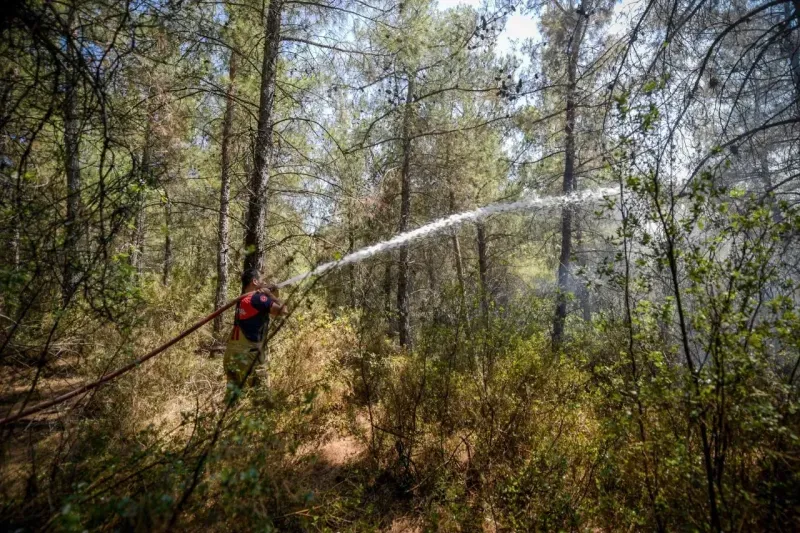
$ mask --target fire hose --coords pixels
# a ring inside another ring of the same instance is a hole
[[[205,317],[164,344],[126,365],[93,381],[55,398],[45,401],[6,417],[0,420],[0,426],[4,426],[20,419],[36,413],[80,395],[96,388],[126,373],[174,345],[236,304],[243,298],[254,293],[247,293],[239,296]]]

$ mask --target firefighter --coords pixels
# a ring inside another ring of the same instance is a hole
[[[261,273],[256,269],[246,269],[241,276],[243,298],[240,299],[236,306],[234,325],[224,353],[224,368],[227,380],[226,401],[234,400],[239,397],[244,387],[256,385],[256,367],[266,362],[266,344],[265,340],[268,330],[271,316],[285,315],[288,310],[284,303],[278,299],[278,289],[273,285],[266,285],[262,280]]]

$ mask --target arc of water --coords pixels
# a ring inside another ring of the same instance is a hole
[[[361,249],[345,256],[340,259],[323,264],[307,272],[298,275],[279,283],[278,287],[293,285],[311,277],[318,276],[330,270],[361,261],[381,253],[387,252],[413,242],[427,237],[448,228],[458,226],[467,222],[474,222],[495,214],[523,211],[539,207],[550,207],[571,205],[618,194],[618,189],[611,188],[580,191],[562,196],[546,197],[532,196],[513,202],[492,204],[473,210],[452,215],[435,221],[410,231],[397,235],[390,239]]]

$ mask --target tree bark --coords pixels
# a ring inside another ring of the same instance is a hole
[[[394,333],[394,318],[392,315],[391,294],[392,284],[392,265],[391,256],[389,256],[385,264],[384,271],[383,287],[384,299],[384,313],[387,323],[387,334],[391,337]]]
[[[220,196],[218,228],[217,265],[217,279],[215,297],[215,309],[219,309],[226,303],[228,290],[230,257],[229,256],[230,238],[229,233],[229,209],[231,184],[230,176],[231,142],[235,105],[235,96],[236,88],[235,84],[237,68],[237,54],[232,50],[229,61],[229,77],[226,95],[226,106],[222,129],[221,156]],[[213,325],[213,333],[216,340],[221,341],[223,337],[224,320],[222,315],[215,318]]]
[[[145,241],[146,223],[145,194],[144,183],[142,179],[141,188],[138,194],[136,215],[134,233],[134,243],[131,255],[131,264],[136,271],[137,275],[141,276],[143,269],[143,261]]]
[[[480,222],[476,224],[477,228],[477,242],[479,270],[480,292],[480,300],[482,319],[484,327],[488,327],[489,302],[488,299],[488,266],[485,225]]]
[[[794,85],[795,90],[797,113],[800,116],[800,43],[792,39],[794,32],[785,33],[783,40],[783,48],[789,60],[791,75]],[[794,18],[795,28],[800,24],[800,0],[792,0],[792,6],[788,2],[784,4],[784,15],[788,24],[791,24],[791,19]]]
[[[258,130],[254,146],[254,166],[251,174],[245,237],[245,252],[244,269],[255,268],[261,271],[264,267],[266,244],[267,192],[273,152],[273,110],[277,64],[279,54],[282,4],[282,0],[271,0],[268,6],[266,17],[264,47],[261,75]]]
[[[131,264],[139,277],[143,273],[147,215],[146,210],[146,196],[147,188],[153,184],[151,154],[152,150],[151,142],[155,110],[152,102],[154,95],[154,91],[151,86],[148,90],[148,108],[147,121],[144,134],[144,144],[142,148],[142,157],[138,174],[139,184],[139,190],[137,196],[136,215],[134,233],[134,241],[131,253]]]
[[[451,237],[452,241],[455,265],[460,298],[462,305],[465,303],[465,287],[462,255],[457,231],[453,229]]]
[[[413,105],[414,79],[413,75],[409,75],[402,130],[401,196],[399,233],[407,232],[411,207],[410,196],[411,192],[410,171],[410,164],[412,143],[411,132],[413,113]],[[398,333],[400,346],[411,346],[411,340],[409,306],[409,251],[407,245],[400,248],[398,266],[397,312],[398,316]]]
[[[350,306],[355,309],[357,305],[356,290],[356,275],[355,264],[349,265],[347,273],[348,277],[348,297]],[[355,230],[353,226],[352,219],[353,215],[352,210],[352,206],[348,206],[348,220],[347,224],[348,244],[348,254],[355,252]]]
[[[576,155],[575,140],[575,129],[576,117],[575,104],[577,88],[577,71],[579,56],[588,17],[580,13],[588,13],[590,8],[588,0],[583,0],[575,14],[578,18],[570,42],[568,54],[565,133],[565,156],[562,192],[567,195],[575,190],[575,159]],[[556,299],[556,306],[552,339],[554,347],[559,346],[563,339],[564,325],[567,312],[567,304],[570,261],[572,250],[572,206],[566,206],[562,208],[561,225],[561,249],[557,274],[558,284]]]
[[[425,258],[428,281],[428,287],[431,297],[439,292],[438,289],[439,282],[438,281],[436,255],[435,253],[436,249],[432,246],[427,246],[426,251]]]
[[[173,252],[171,235],[172,215],[171,203],[168,192],[165,188],[164,192],[165,198],[164,206],[165,224],[164,262],[163,260],[162,279],[162,283],[165,287],[169,285],[172,264],[173,262]]]
[[[465,305],[465,287],[463,266],[463,262],[457,230],[453,228],[451,235],[457,279],[459,290],[460,302],[463,308]],[[455,214],[455,200],[452,188],[449,193],[449,210],[450,214]]]
[[[578,296],[581,308],[583,320],[587,322],[591,321],[591,304],[589,291],[585,283],[581,282],[578,287]],[[585,269],[586,265],[585,243],[581,219],[579,214],[576,221],[576,236],[578,256],[577,261],[579,268]]]
[[[64,125],[64,136],[66,181],[67,189],[66,207],[62,298],[65,306],[77,288],[78,278],[78,255],[77,250],[80,233],[79,225],[81,200],[80,195],[81,184],[80,153],[80,118],[78,108],[78,86],[77,65],[80,53],[76,50],[75,19],[74,7],[71,7],[69,17],[69,36],[66,43],[67,55],[70,61],[65,78]]]

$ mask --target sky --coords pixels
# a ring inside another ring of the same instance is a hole
[[[501,55],[513,51],[515,41],[518,46],[526,39],[533,38],[536,42],[539,38],[538,24],[532,14],[522,14],[517,12],[507,18],[505,28],[498,37],[497,52]],[[633,9],[642,0],[617,0],[614,7],[616,15],[612,21],[608,30],[612,34],[621,34],[625,32],[630,22],[630,16],[637,10]],[[484,0],[438,0],[439,9],[444,10],[462,5],[472,7],[479,11]]]
[[[507,18],[505,26],[503,30],[498,37],[497,46],[497,52],[501,55],[512,51],[514,41],[519,46],[525,39],[532,38],[538,39],[539,34],[537,24],[532,15],[524,15],[517,12]],[[444,10],[461,5],[473,7],[477,10],[482,6],[482,0],[438,0],[439,9]]]

